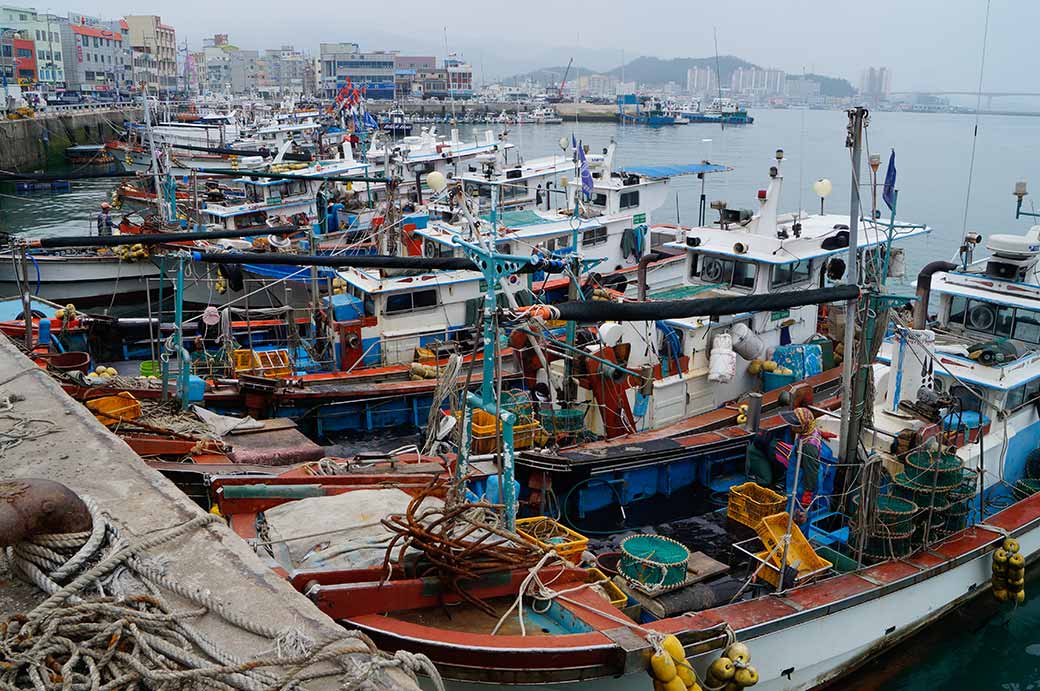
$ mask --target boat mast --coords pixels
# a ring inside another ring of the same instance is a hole
[[[856,457],[860,425],[852,420],[854,412],[862,407],[855,404],[853,397],[853,376],[855,369],[855,343],[858,300],[852,299],[846,303],[845,311],[843,366],[842,380],[843,408],[841,431],[844,463],[851,463]],[[849,225],[849,237],[846,281],[847,285],[859,285],[858,258],[858,225],[860,214],[859,178],[862,154],[862,132],[868,117],[867,108],[857,107],[848,111],[849,122],[847,130],[846,148],[852,148],[852,174]]]

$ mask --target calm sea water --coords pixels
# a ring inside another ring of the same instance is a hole
[[[755,191],[766,186],[776,148],[784,149],[784,182],[781,210],[819,209],[811,184],[821,176],[832,180],[834,191],[825,203],[829,212],[848,212],[851,173],[848,150],[844,147],[847,118],[843,112],[780,110],[756,112],[756,124],[745,127],[694,125],[655,129],[600,123],[512,126],[510,137],[526,157],[559,153],[559,139],[573,134],[597,151],[614,138],[618,143],[617,161],[620,165],[688,163],[706,160],[731,166],[734,171],[708,178],[708,200],[725,199],[732,207],[755,208]],[[1033,578],[1027,586],[1027,603],[1015,609],[998,608],[986,599],[954,613],[839,687],[863,689],[1001,689],[1012,691],[1040,688],[1040,579]],[[882,179],[891,149],[897,157],[900,220],[929,224],[933,234],[907,245],[910,272],[929,261],[952,258],[963,234],[975,118],[969,115],[873,113],[866,139],[868,150],[882,155]],[[966,228],[984,234],[1021,232],[1032,223],[1014,219],[1013,183],[1030,179],[1040,195],[1040,118],[984,116],[980,120]],[[114,183],[107,181],[74,183],[72,192],[16,194],[11,186],[0,186],[0,231],[40,236],[89,233],[99,204],[106,199]],[[695,223],[701,183],[693,177],[671,180],[669,201],[652,215],[655,222]],[[464,137],[487,127],[463,127]]]

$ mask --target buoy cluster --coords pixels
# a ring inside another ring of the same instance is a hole
[[[67,321],[70,322],[74,321],[78,315],[74,303],[69,303],[63,308],[57,309],[54,314],[54,319],[63,322]]]
[[[668,635],[663,639],[658,650],[651,656],[649,671],[653,679],[654,691],[702,691],[694,670],[692,666],[687,660],[683,646],[676,636]]]
[[[1019,604],[1024,602],[1025,598],[1024,584],[1025,572],[1024,559],[1020,553],[1020,544],[1012,538],[1006,538],[1001,547],[994,552],[992,567],[992,591],[996,600],[1000,602],[1011,600]]]
[[[735,642],[728,646],[722,655],[710,665],[702,685],[697,678],[696,673],[686,657],[682,645],[674,635],[669,635],[662,642],[659,648],[651,658],[649,671],[654,681],[654,691],[734,691],[753,686],[758,682],[758,673],[750,664],[751,657],[749,647],[739,642]]]
[[[745,403],[738,405],[738,415],[735,421],[739,424],[745,424],[748,419],[748,414],[747,416],[749,406]]]
[[[772,360],[764,360],[755,358],[751,361],[747,369],[748,373],[752,375],[757,375],[763,372],[771,372],[780,375],[789,375],[793,374],[793,370],[781,366],[776,362]]]
[[[347,282],[342,278],[337,276],[332,282],[332,290],[333,294],[342,294],[346,292]]]
[[[726,648],[723,654],[709,666],[704,683],[705,687],[709,689],[722,689],[726,691],[734,691],[756,685],[759,680],[758,673],[750,663],[751,659],[750,650],[744,643],[734,642]]]
[[[119,245],[115,247],[114,252],[122,261],[135,261],[149,258],[148,251],[143,244],[137,243],[129,246],[125,245]]]

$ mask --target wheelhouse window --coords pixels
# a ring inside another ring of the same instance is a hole
[[[384,310],[386,315],[418,311],[431,308],[437,306],[437,289],[424,290],[396,293],[387,295]]]
[[[598,207],[605,208],[607,205],[607,195],[604,193],[594,193],[591,200],[591,205]]]
[[[1040,343],[1040,312],[956,296],[951,299],[948,323],[961,326],[967,331],[1007,338],[1012,338],[1031,343]]]
[[[711,283],[743,288],[754,288],[755,280],[757,273],[757,265],[752,262],[712,256],[703,256],[699,261],[695,254],[691,264],[691,275],[706,283]]]
[[[640,203],[639,198],[639,190],[633,190],[631,191],[620,193],[620,209],[625,209],[638,207]]]
[[[598,227],[583,231],[582,240],[582,246],[587,247],[605,244],[608,239],[606,227]]]
[[[782,264],[773,265],[771,269],[771,287],[776,288],[794,285],[807,281],[810,277],[810,264],[809,260],[800,260],[800,261]]]

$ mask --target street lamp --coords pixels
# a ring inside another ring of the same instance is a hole
[[[831,181],[825,178],[822,178],[813,183],[813,190],[820,199],[820,215],[824,215],[824,200],[832,191],[833,187]]]

